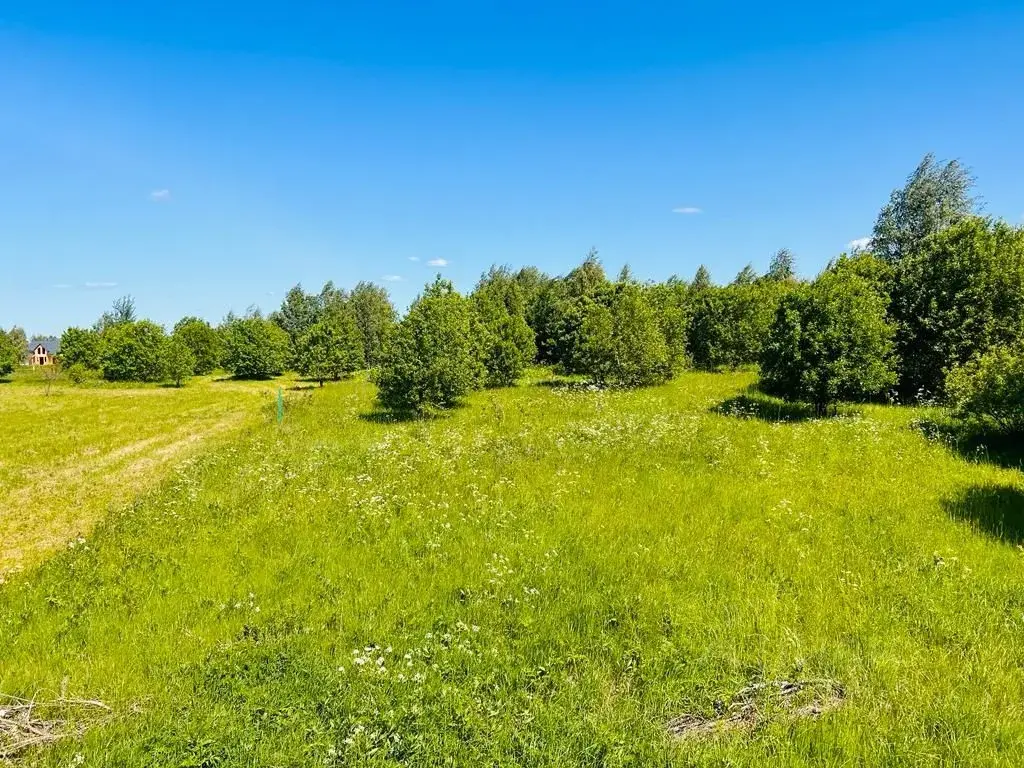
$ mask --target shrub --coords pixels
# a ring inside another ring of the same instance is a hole
[[[96,375],[93,370],[87,367],[83,363],[76,362],[67,367],[65,371],[68,378],[74,385],[81,385],[93,379]]]
[[[146,382],[159,381],[163,376],[163,348],[166,338],[164,328],[150,321],[144,320],[118,323],[107,327],[102,333],[100,349],[100,364],[103,377],[109,381],[133,381]]]
[[[691,304],[688,287],[685,282],[673,277],[664,283],[653,286],[648,290],[648,298],[654,310],[668,349],[669,363],[673,373],[681,371],[689,365],[688,344],[693,309]]]
[[[942,396],[947,371],[996,346],[1017,344],[1024,333],[1024,229],[976,217],[969,217],[926,239],[920,247],[897,264],[891,311],[898,329],[896,343],[901,362],[900,390],[903,397]]]
[[[194,367],[192,373],[202,375],[208,374],[215,370],[221,357],[221,349],[220,338],[215,329],[206,321],[196,317],[185,317],[176,324],[172,335],[183,343],[188,348],[194,359]]]
[[[522,316],[507,313],[489,321],[480,320],[479,327],[480,340],[478,346],[478,355],[485,370],[485,385],[491,387],[512,386],[521,377],[534,356],[536,347],[533,333]]]
[[[470,303],[456,292],[450,283],[437,278],[413,304],[408,313],[391,334],[380,365],[374,375],[379,391],[379,400],[382,406],[392,411],[424,413],[434,408],[452,407],[467,393],[480,385],[483,377],[482,367],[474,355],[473,312]]]
[[[958,416],[965,419],[991,423],[1001,430],[1008,432],[1024,431],[1024,348],[1000,346],[990,350],[951,370],[946,381],[946,389],[951,404]]]
[[[581,264],[564,277],[542,283],[537,286],[528,311],[529,321],[535,333],[538,356],[541,361],[557,365],[566,373],[582,373],[584,366],[581,356],[583,338],[582,325],[592,306],[596,304],[606,306],[610,303],[613,287],[606,277],[596,252],[592,250]]]
[[[893,329],[886,319],[886,301],[870,281],[850,270],[830,268],[809,285],[800,287],[783,298],[777,312],[761,357],[761,379],[764,390],[790,400],[809,402],[820,412],[839,400],[863,400],[880,394],[893,384],[896,376],[892,351]]]
[[[385,288],[367,282],[360,282],[354,288],[349,298],[349,305],[354,315],[360,333],[366,366],[373,367],[377,366],[381,360],[388,336],[396,323],[396,313]]]
[[[88,369],[99,370],[101,366],[100,352],[101,348],[101,334],[95,330],[72,327],[67,329],[61,336],[60,347],[60,357],[63,365],[69,368],[78,365]]]
[[[693,290],[693,316],[689,326],[688,346],[694,366],[700,369],[713,371],[723,367],[733,368],[757,362],[781,298],[792,289],[792,284],[779,280],[756,279],[749,267],[743,270],[732,284],[724,287],[709,285]]]
[[[655,315],[642,287],[632,283],[621,284],[610,309],[594,304],[589,310],[583,324],[582,356],[585,372],[598,383],[633,387],[654,385],[667,381],[673,374],[668,347]]]
[[[365,362],[361,335],[354,315],[348,310],[339,308],[326,313],[323,319],[315,323],[300,337],[295,356],[298,373],[323,383],[325,379],[339,380],[344,375],[360,369]]]
[[[257,315],[252,315],[242,318],[230,318],[221,329],[224,348],[224,367],[236,377],[257,379],[266,378],[281,374],[285,368],[289,352],[289,335],[277,325]]]
[[[179,387],[192,376],[196,366],[196,358],[188,345],[179,335],[173,335],[164,343],[163,356],[164,376],[176,386]]]
[[[476,346],[479,359],[485,369],[485,384],[490,387],[512,386],[537,354],[534,333],[526,322],[524,292],[520,282],[505,268],[492,268],[478,284],[471,298],[476,313],[475,334],[479,336]]]
[[[15,341],[5,332],[0,331],[0,376],[5,376],[13,372],[15,366],[21,363],[25,353],[25,349],[19,349]]]

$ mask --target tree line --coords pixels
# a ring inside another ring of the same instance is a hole
[[[533,362],[607,386],[635,387],[661,384],[689,367],[707,371],[758,365],[764,391],[825,410],[841,401],[946,402],[965,416],[987,419],[1008,430],[1024,426],[1024,229],[980,214],[970,171],[957,161],[940,162],[928,154],[879,212],[869,246],[834,259],[813,279],[798,278],[791,252],[779,250],[762,276],[748,265],[728,284],[716,284],[703,265],[691,279],[639,282],[627,267],[610,280],[594,251],[566,275],[551,277],[534,268],[492,267],[466,296],[440,277],[427,285],[400,320],[384,288],[363,282],[348,292],[329,283],[317,294],[292,287],[279,309],[265,317],[256,311],[226,317],[217,328],[194,316],[181,319],[169,334],[156,324],[136,318],[132,300],[122,299],[91,328],[69,328],[61,338],[61,361],[73,377],[95,372],[113,381],[182,381],[220,367],[240,377],[269,377],[290,369],[322,383],[368,367],[384,408],[419,413],[452,406],[473,389],[512,385]],[[0,372],[9,353],[0,342]]]

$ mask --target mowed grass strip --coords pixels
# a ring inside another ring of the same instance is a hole
[[[61,382],[47,388],[36,372],[28,371],[0,389],[0,573],[36,563],[49,552],[80,535],[87,534],[112,505],[128,502],[140,492],[154,486],[174,464],[188,459],[203,444],[267,417],[273,383],[217,381],[202,378],[183,389],[115,386],[79,388]]]
[[[536,385],[475,394],[466,407],[436,420],[392,423],[372,413],[373,388],[362,380],[329,386],[291,409],[282,428],[269,423],[175,472],[162,488],[110,517],[84,542],[0,587],[0,692],[21,697],[101,699],[115,714],[75,738],[26,754],[28,764],[297,766],[302,765],[740,765],[1015,765],[1024,746],[1024,568],[1011,516],[1024,498],[1019,472],[964,460],[912,428],[915,410],[870,407],[821,420],[741,398],[753,376],[688,374],[666,387],[627,394]],[[784,690],[780,681],[822,681],[831,698],[808,715],[766,698],[751,726],[680,738],[669,730],[683,714],[710,719],[748,691]]]

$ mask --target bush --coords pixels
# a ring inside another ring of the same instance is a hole
[[[15,366],[21,363],[25,355],[25,351],[17,347],[16,343],[6,332],[0,331],[0,376],[5,376],[13,372]]]
[[[483,378],[483,369],[474,354],[473,311],[469,301],[458,294],[450,283],[437,278],[413,304],[408,313],[391,334],[380,365],[374,375],[379,391],[379,401],[383,407],[396,412],[426,413],[432,409],[454,406],[465,394],[479,386]]]
[[[478,355],[485,370],[485,384],[489,387],[512,386],[521,377],[534,356],[536,348],[533,333],[521,315],[506,314],[488,322],[481,320],[479,324],[480,341],[478,347]]]
[[[103,377],[109,381],[128,381],[149,382],[162,380],[163,374],[163,346],[166,340],[166,334],[162,327],[150,321],[145,320],[119,323],[108,327],[102,332],[100,348],[100,364]]]
[[[673,374],[669,350],[655,314],[641,286],[629,283],[620,286],[610,309],[594,304],[589,310],[583,324],[582,360],[585,372],[598,383],[633,387],[654,385],[667,381]]]
[[[493,268],[480,280],[471,298],[478,319],[474,326],[478,335],[477,354],[486,371],[485,384],[489,387],[512,386],[533,360],[537,352],[534,333],[526,321],[524,292],[520,282],[506,269]]]
[[[920,247],[897,264],[891,311],[897,327],[897,350],[901,359],[900,392],[906,398],[942,396],[947,372],[996,346],[1014,346],[1024,336],[1024,229],[976,217],[970,217],[926,239]]]
[[[396,312],[385,289],[372,283],[360,282],[354,288],[349,298],[349,305],[354,314],[361,337],[366,366],[375,367],[380,362],[387,339],[396,322]]]
[[[951,370],[946,380],[946,390],[951,404],[958,416],[965,419],[994,424],[998,429],[1008,432],[1024,432],[1024,348],[1001,346],[993,349],[976,357],[968,362]]]
[[[185,317],[176,324],[172,335],[183,343],[189,350],[194,360],[193,374],[202,375],[208,374],[215,370],[222,355],[221,350],[220,338],[215,329],[206,321],[196,317]]]
[[[689,351],[694,365],[699,369],[713,371],[725,367],[732,368],[757,363],[781,298],[792,289],[792,285],[784,281],[769,279],[756,280],[749,266],[741,272],[733,283],[725,287],[707,286],[693,291],[693,315],[689,328]]]
[[[535,333],[536,345],[540,361],[557,365],[566,373],[582,373],[584,366],[581,358],[583,339],[582,324],[593,305],[609,306],[614,285],[609,282],[597,257],[596,251],[592,250],[581,264],[564,277],[543,283],[537,287],[529,308],[529,321]]]
[[[648,291],[648,298],[654,310],[668,349],[669,363],[673,373],[683,370],[690,364],[688,345],[693,308],[690,301],[689,288],[684,282],[674,277],[663,283],[652,286]]]
[[[222,327],[222,336],[224,348],[224,368],[237,377],[259,379],[280,375],[284,371],[289,352],[289,335],[274,323],[256,315],[243,318],[232,318]]]
[[[90,370],[99,370],[101,366],[101,338],[100,333],[94,330],[73,327],[68,329],[61,335],[60,348],[60,356],[62,364],[69,368],[78,365]]]
[[[325,379],[337,380],[347,374],[360,369],[364,363],[364,354],[361,335],[354,314],[346,309],[338,308],[325,313],[324,318],[312,325],[299,339],[295,355],[297,369],[300,374],[318,380],[322,386]]]
[[[179,387],[192,376],[196,366],[196,360],[190,348],[181,337],[173,335],[164,343],[163,355],[164,377]]]
[[[886,319],[886,300],[869,280],[848,269],[832,267],[810,285],[798,288],[783,299],[778,309],[761,357],[761,379],[763,388],[768,392],[791,400],[812,403],[819,413],[839,400],[860,401],[879,395],[895,382],[896,376],[893,355],[893,329]]]
[[[96,375],[94,371],[81,363],[77,362],[72,364],[65,369],[65,373],[68,379],[75,385],[81,385],[93,379]]]

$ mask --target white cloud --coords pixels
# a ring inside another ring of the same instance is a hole
[[[117,282],[97,281],[84,282],[84,287],[93,289],[106,288],[110,288],[118,286]]]
[[[411,256],[407,258],[409,259],[408,260],[412,262],[417,262],[421,259],[417,256]]]
[[[149,196],[152,201],[157,202],[165,202],[170,200],[171,196],[170,190],[165,188],[166,189],[158,189],[151,192]]]
[[[701,208],[697,207],[689,206],[684,207],[679,207],[672,209],[673,213],[690,215],[699,214],[703,212]]]
[[[867,249],[870,246],[872,238],[870,237],[862,237],[850,241],[847,245],[848,250],[853,251],[859,251]]]
[[[430,266],[438,267],[442,267],[447,266],[449,262],[445,259],[441,258],[436,258],[428,261],[427,264]]]
[[[72,287],[72,285],[71,284],[61,283],[57,283],[59,284],[55,284],[51,287],[58,289],[68,289]]]
[[[385,275],[381,278],[385,281],[391,282],[395,282],[402,281],[403,277],[399,275]]]

